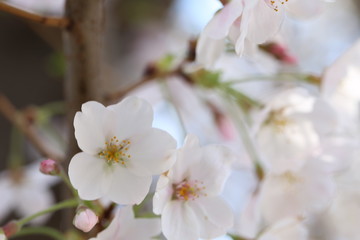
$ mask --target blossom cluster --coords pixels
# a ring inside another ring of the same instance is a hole
[[[20,216],[34,216],[55,201],[47,189],[58,181],[47,175],[60,176],[73,192],[75,202],[64,202],[62,206],[77,207],[72,224],[83,232],[78,239],[99,240],[144,240],[157,239],[180,240],[218,239],[251,240],[360,240],[358,225],[360,219],[359,160],[360,138],[360,40],[356,43],[318,76],[282,71],[291,65],[297,65],[297,60],[278,40],[279,29],[287,17],[310,18],[322,11],[326,3],[321,0],[223,0],[224,5],[213,17],[200,35],[196,47],[196,58],[190,64],[154,70],[161,73],[159,78],[170,76],[166,83],[172,100],[154,97],[157,90],[134,91],[117,103],[107,106],[95,101],[86,102],[75,115],[73,123],[75,136],[80,152],[71,157],[67,173],[56,161],[48,159],[41,162],[40,170],[44,175],[38,175],[37,165],[0,174],[0,192],[5,193],[0,199],[0,213],[5,216],[13,209]],[[154,120],[159,102],[172,105],[184,131],[181,137],[169,133],[165,127],[155,127]],[[13,236],[25,223],[37,224],[47,219],[46,215],[39,218],[25,218],[26,221],[11,222],[0,228],[0,240]],[[270,62],[271,70],[258,68],[236,60],[249,56]],[[272,76],[248,77],[246,71]],[[258,53],[262,50],[275,58],[270,60]],[[224,51],[229,45],[233,52],[229,54]],[[180,71],[180,78],[171,78]],[[231,54],[237,55],[234,62]]]

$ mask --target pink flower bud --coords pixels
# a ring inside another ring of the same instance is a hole
[[[98,221],[98,216],[91,210],[87,208],[81,207],[83,208],[79,208],[75,217],[74,218],[73,223],[75,227],[84,232],[88,232],[95,226]]]
[[[20,229],[18,225],[15,221],[11,221],[9,222],[1,228],[2,234],[0,231],[0,240],[4,239],[8,239],[5,237],[10,237],[17,233]],[[4,235],[4,238],[2,238],[3,236],[1,235]]]
[[[40,171],[45,174],[48,175],[58,175],[60,173],[60,169],[58,164],[55,160],[49,159],[45,159],[47,160],[43,160],[40,164]]]

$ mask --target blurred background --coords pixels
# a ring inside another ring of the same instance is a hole
[[[141,79],[145,69],[148,64],[161,58],[168,53],[180,57],[185,55],[188,47],[189,40],[196,38],[208,21],[222,5],[216,0],[108,0],[106,8],[107,13],[106,30],[107,88],[120,90]],[[62,38],[60,30],[29,22],[5,12],[0,12],[0,93],[4,95],[19,109],[24,109],[33,106],[41,106],[49,103],[60,102],[64,100],[63,84],[64,70],[64,58],[62,52]],[[298,60],[297,70],[315,74],[319,74],[350,46],[360,36],[360,16],[359,12],[360,0],[341,0],[330,3],[321,15],[306,19],[289,18],[284,24],[280,33],[282,41],[286,44],[289,50]],[[8,0],[7,2],[21,8],[47,16],[62,16],[64,12],[64,0]],[[0,115],[0,169],[5,169],[9,158],[10,140],[12,126],[4,117]],[[23,160],[28,163],[38,160],[41,156],[24,141],[23,147],[27,150]],[[0,226],[15,215],[13,213],[7,216],[1,216]],[[51,217],[49,225],[57,226],[61,224],[56,217]],[[61,123],[61,114],[52,122],[56,124]],[[169,124],[160,116],[158,124]],[[52,189],[57,198],[57,184]],[[23,239],[48,239],[39,237],[21,238]],[[235,61],[252,61],[247,58]]]

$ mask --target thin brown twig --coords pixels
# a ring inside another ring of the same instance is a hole
[[[4,95],[0,94],[0,112],[4,117],[21,131],[33,145],[39,152],[39,153],[45,157],[53,159],[59,161],[63,159],[59,156],[48,149],[43,143],[42,139],[38,135],[33,125],[28,122],[13,105]]]
[[[123,97],[128,93],[132,91],[146,83],[156,79],[167,78],[173,76],[179,76],[186,80],[186,81],[191,82],[191,80],[187,75],[182,69],[183,65],[183,63],[181,63],[177,68],[171,71],[167,72],[157,72],[156,68],[154,68],[150,65],[144,75],[143,78],[132,85],[122,90],[111,93],[106,96],[106,100],[109,104],[110,103],[117,101]]]
[[[0,4],[0,11],[8,12],[9,13],[19,17],[25,19],[38,23],[51,27],[65,28],[69,26],[70,21],[68,19],[64,18],[60,18],[43,16],[37,14],[26,10],[22,9],[1,1]]]

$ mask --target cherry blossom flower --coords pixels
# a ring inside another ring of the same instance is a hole
[[[128,97],[118,104],[105,107],[96,101],[88,102],[82,105],[82,112],[77,113],[74,120],[75,134],[79,147],[83,151],[75,155],[72,159],[69,166],[69,175],[71,183],[78,191],[80,198],[87,200],[93,200],[105,197],[119,204],[139,204],[145,197],[149,190],[153,175],[160,174],[168,170],[173,163],[169,155],[176,145],[175,139],[166,132],[152,127],[153,111],[149,103],[136,97]]]
[[[343,128],[347,130],[348,133],[352,134],[358,131],[359,126],[358,121],[360,115],[359,110],[360,97],[359,93],[360,83],[359,79],[360,75],[359,62],[360,64],[360,40],[359,40],[339,58],[324,72],[321,85],[322,93],[326,99],[328,99],[335,107],[341,117],[341,121]]]
[[[25,168],[5,171],[0,174],[0,190],[1,194],[0,201],[0,221],[4,219],[13,209],[19,217],[32,215],[51,206],[54,202],[54,198],[50,188],[53,185],[59,181],[56,177],[44,175],[39,170],[39,164],[38,162]],[[47,219],[48,215],[46,215],[32,220],[32,223],[39,224],[43,222]]]
[[[232,0],[221,9],[209,22],[200,36],[197,48],[197,61],[207,67],[211,67],[215,61],[220,55],[225,45],[225,39],[229,38],[230,42],[235,46],[235,50],[238,55],[242,54],[246,45],[253,44],[261,44],[273,37],[278,31],[284,19],[286,10],[297,16],[303,16],[307,17],[316,15],[321,8],[322,1],[316,0],[276,0],[272,1],[268,0]]]
[[[161,226],[160,219],[156,218],[135,218],[133,213],[132,206],[128,206],[118,209],[112,221],[108,227],[97,235],[98,236],[89,240],[150,240],[161,233]]]
[[[259,240],[307,240],[308,238],[308,231],[303,224],[301,220],[302,219],[294,218],[286,218],[274,224],[259,237]]]
[[[264,164],[271,172],[284,172],[301,168],[305,163],[304,159],[307,159],[315,150],[319,146],[322,135],[329,134],[336,127],[336,115],[328,104],[312,95],[306,89],[300,88],[294,88],[276,95],[274,98],[267,102],[267,105],[263,111],[256,115],[257,119],[253,129],[258,145],[259,149],[263,154]]]
[[[323,163],[314,159],[309,159],[305,165],[298,171],[289,171],[279,174],[269,173],[266,177],[262,186],[260,198],[260,206],[263,217],[268,222],[273,223],[284,218],[296,216],[297,217],[303,217],[320,211],[329,205],[334,195],[335,186],[332,175],[326,169]]]
[[[360,220],[360,209],[359,205],[360,197],[360,192],[357,188],[353,187],[353,189],[349,188],[345,189],[341,189],[335,199],[329,211],[328,216],[332,223],[335,232],[339,235],[340,239],[355,240],[360,238],[360,232],[357,224]]]
[[[214,238],[223,235],[233,225],[233,216],[230,208],[220,196],[224,184],[230,173],[231,167],[231,163],[235,158],[228,149],[222,146],[212,145],[200,147],[198,138],[193,135],[188,135],[185,140],[184,146],[176,152],[173,156],[176,160],[174,167],[170,169],[168,173],[160,176],[153,202],[154,206],[154,213],[158,214],[162,214],[162,225],[163,233],[167,239],[174,240],[182,239],[195,240],[202,238]]]

